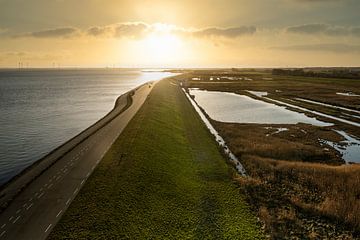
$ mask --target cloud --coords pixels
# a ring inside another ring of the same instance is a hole
[[[252,26],[245,26],[225,28],[221,28],[215,27],[200,29],[187,28],[183,28],[178,26],[158,23],[153,24],[149,24],[141,22],[129,22],[127,23],[120,23],[103,26],[98,26],[90,27],[86,32],[86,34],[95,37],[103,37],[124,38],[122,37],[138,38],[146,35],[146,34],[155,32],[160,33],[169,33],[178,34],[182,36],[187,36],[203,38],[215,38],[219,37],[228,38],[235,38],[240,37],[246,35],[253,35],[256,31],[256,27]]]
[[[360,53],[360,45],[337,44],[310,44],[308,45],[300,45],[282,46],[272,47],[271,49],[279,50],[294,51],[312,51],[310,52],[319,51],[325,52],[340,53]]]
[[[324,24],[307,24],[303,25],[289,27],[285,30],[290,33],[304,33],[308,34],[319,33],[326,31],[328,27],[328,25]]]
[[[351,30],[352,34],[356,36],[359,36],[360,38],[360,27],[353,27]]]
[[[127,23],[123,24],[118,24],[115,28],[115,32],[114,36],[118,38],[120,37],[120,38],[124,36],[131,37],[135,38],[143,36],[149,29],[149,25],[148,25],[144,23]]]
[[[67,38],[75,36],[80,32],[77,28],[71,27],[61,27],[57,28],[38,31],[24,33],[12,36],[15,38],[24,38],[28,37],[39,38]]]
[[[98,26],[90,27],[86,32],[86,34],[91,36],[98,37],[108,37],[121,38],[125,37],[136,38],[140,37],[147,33],[150,29],[150,25],[140,22],[132,22],[128,23],[120,23],[103,26]]]
[[[157,23],[153,24],[148,24],[141,22],[132,22],[128,23],[121,23],[103,26],[95,26],[90,28],[85,32],[89,35],[96,37],[112,37],[119,38],[126,37],[137,38],[146,35],[147,33],[156,32],[164,33],[165,32],[179,34],[184,36],[207,37],[217,37],[236,38],[245,35],[250,35],[256,33],[256,27],[250,26],[246,26],[226,28],[220,28],[216,27],[200,29],[187,29],[172,25],[162,24]]]
[[[236,38],[245,35],[251,35],[255,33],[256,31],[256,27],[252,26],[241,26],[241,27],[221,28],[213,27],[215,28],[207,28],[200,30],[196,30],[191,33],[195,36],[202,37],[219,37]]]
[[[319,23],[312,23],[310,24],[302,24],[304,25],[293,26],[286,28],[286,32],[288,33],[305,34],[321,34],[331,36],[346,36],[351,35],[356,36],[360,36],[360,27],[352,27],[336,26],[327,24]]]

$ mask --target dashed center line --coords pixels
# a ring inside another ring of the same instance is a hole
[[[44,194],[44,192],[43,192],[36,198],[40,199]]]
[[[33,206],[33,203],[32,203],[25,209],[28,210]]]
[[[13,221],[13,225],[14,224],[18,221],[21,216],[19,216]]]
[[[50,178],[48,178],[48,182],[43,185],[42,186],[39,191],[34,193],[33,197],[30,198],[27,202],[23,204],[21,208],[17,210],[15,215],[11,216],[8,224],[11,225],[11,223],[15,224],[20,218],[24,216],[22,213],[29,214],[25,210],[29,210],[33,206],[36,199],[40,199],[47,191],[47,190],[59,183],[57,181],[66,175],[65,173],[72,171],[74,167],[72,166],[78,164],[74,161],[80,160],[83,161],[86,157],[86,151],[92,151],[93,145],[97,144],[100,136],[104,136],[110,129],[109,127],[104,131],[100,132],[97,138],[96,138],[87,145],[80,150],[76,155],[72,157],[70,161],[68,159],[60,170]],[[82,180],[79,187],[77,187],[73,193],[73,196],[77,194],[86,180],[91,174],[94,169],[104,156],[110,147],[111,147],[112,143],[104,148],[101,159],[96,160],[96,164],[91,167],[92,171],[90,171],[86,174],[86,178]],[[6,224],[1,225],[0,229],[5,231],[1,231],[0,237],[6,234],[5,228],[7,231]],[[45,233],[49,231],[53,225],[51,222],[45,229]],[[56,218],[60,217],[64,210],[62,209],[57,213]],[[66,202],[68,206],[74,197],[70,197]],[[112,141],[113,143],[116,139],[116,136]],[[22,209],[24,211],[21,213]],[[38,210],[38,208],[35,209]]]
[[[51,228],[52,224],[49,224],[45,231],[46,232]]]
[[[60,210],[56,216],[57,219],[62,212],[62,210]]]

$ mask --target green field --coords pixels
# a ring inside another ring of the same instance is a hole
[[[220,153],[216,143],[179,87],[171,84],[169,80],[163,80],[155,86],[151,94],[140,110],[102,160],[51,234],[50,239],[215,239],[260,239],[262,235],[255,217],[249,208],[237,185],[232,179],[234,172]]]

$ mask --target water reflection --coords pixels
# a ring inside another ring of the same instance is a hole
[[[209,91],[190,89],[190,94],[195,96],[195,100],[206,112],[212,119],[223,122],[249,123],[266,124],[290,124],[305,123],[317,126],[330,126],[333,124],[320,121],[314,118],[309,117],[302,113],[294,112],[289,110],[284,107],[251,98],[247,96],[232,93]]]

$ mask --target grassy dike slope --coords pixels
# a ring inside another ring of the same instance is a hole
[[[144,239],[255,239],[262,237],[256,220],[232,179],[233,170],[226,163],[219,151],[216,143],[179,87],[171,84],[168,80],[164,80],[156,85],[149,97],[137,114],[114,144],[88,180],[61,220],[50,235],[50,239],[117,239],[121,238]]]

